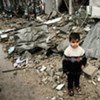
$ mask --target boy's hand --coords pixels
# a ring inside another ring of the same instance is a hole
[[[81,67],[82,71],[85,67],[83,64]]]

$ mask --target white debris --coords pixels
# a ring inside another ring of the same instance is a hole
[[[13,27],[13,29],[1,30],[0,29],[0,34],[7,32],[13,31],[14,29]]]
[[[19,65],[17,63],[14,63],[14,68],[15,68]]]
[[[94,80],[90,80],[87,82],[94,84],[92,85],[97,85],[96,82],[92,81]]]
[[[46,43],[49,43],[50,41],[50,37],[49,35],[46,39]]]
[[[15,50],[15,46],[13,46],[8,49],[8,54],[10,54]]]
[[[64,86],[64,84],[61,84],[56,87],[57,90],[61,90]]]
[[[90,32],[90,26],[89,28],[88,26],[83,29],[88,32],[89,30]]]
[[[45,68],[44,64],[40,70],[42,72],[46,70],[46,66]]]
[[[2,34],[1,37],[0,35],[1,39],[7,38],[8,36],[8,34]]]
[[[94,83],[92,84],[97,85],[96,82],[95,83],[92,79],[91,83]]]
[[[45,21],[44,20],[38,16],[37,15],[36,19],[41,22]]]
[[[21,68],[21,64],[26,61],[26,59],[22,60],[20,58],[19,56],[14,64],[15,69],[16,67]]]
[[[56,100],[56,97],[54,97],[50,100]]]
[[[46,24],[52,24],[58,22],[63,18],[61,17],[51,20],[49,20],[43,23]]]
[[[24,62],[25,60],[26,59],[22,60],[21,60],[19,56],[18,59],[16,61],[17,64],[20,64]]]
[[[100,76],[97,76],[97,79],[100,83]]]

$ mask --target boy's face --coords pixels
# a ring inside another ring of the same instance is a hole
[[[72,39],[70,42],[71,47],[73,48],[77,48],[78,47],[80,42],[79,39]]]

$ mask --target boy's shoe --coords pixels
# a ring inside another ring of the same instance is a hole
[[[69,89],[68,92],[69,96],[74,96],[74,92],[73,89]]]

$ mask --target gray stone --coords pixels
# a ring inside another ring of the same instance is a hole
[[[63,97],[64,93],[62,91],[58,91],[57,94],[61,97]]]
[[[56,100],[56,97],[52,97],[54,98],[51,98],[51,100]]]
[[[42,79],[42,82],[45,84],[47,84],[47,77],[46,77]]]
[[[93,26],[87,35],[83,43],[82,47],[85,49],[86,53],[87,54],[91,57],[100,58],[100,22],[99,22],[94,26]]]
[[[48,67],[46,71],[49,76],[53,77],[55,72],[54,73],[54,69],[49,68]]]
[[[45,68],[44,64],[40,70],[42,72],[46,70],[46,66]]]
[[[21,56],[24,58],[32,58],[31,52],[30,54],[28,51],[24,51],[26,52]]]
[[[63,88],[65,84],[59,84],[56,88],[57,90],[61,90]]]
[[[48,77],[48,81],[50,82],[53,82],[53,77]]]
[[[46,14],[50,14],[52,12],[53,8],[53,0],[45,0],[45,12]]]
[[[57,83],[54,83],[52,86],[53,90],[54,89],[57,87]]]
[[[72,27],[70,27],[74,24],[72,23],[68,23],[68,24],[64,26],[59,28],[60,30],[61,31],[65,33],[66,33],[71,30]]]
[[[55,9],[58,11],[60,5],[62,0],[45,0],[45,13],[48,14],[49,14]]]
[[[98,70],[99,69],[94,66],[90,65],[89,65],[83,69],[83,72],[88,75],[88,76],[93,77],[93,76]]]
[[[62,76],[63,73],[61,72],[56,72],[55,75],[60,76]]]
[[[57,46],[57,50],[60,52],[65,50],[65,49],[69,44],[69,43],[68,39],[67,39],[63,41]]]

